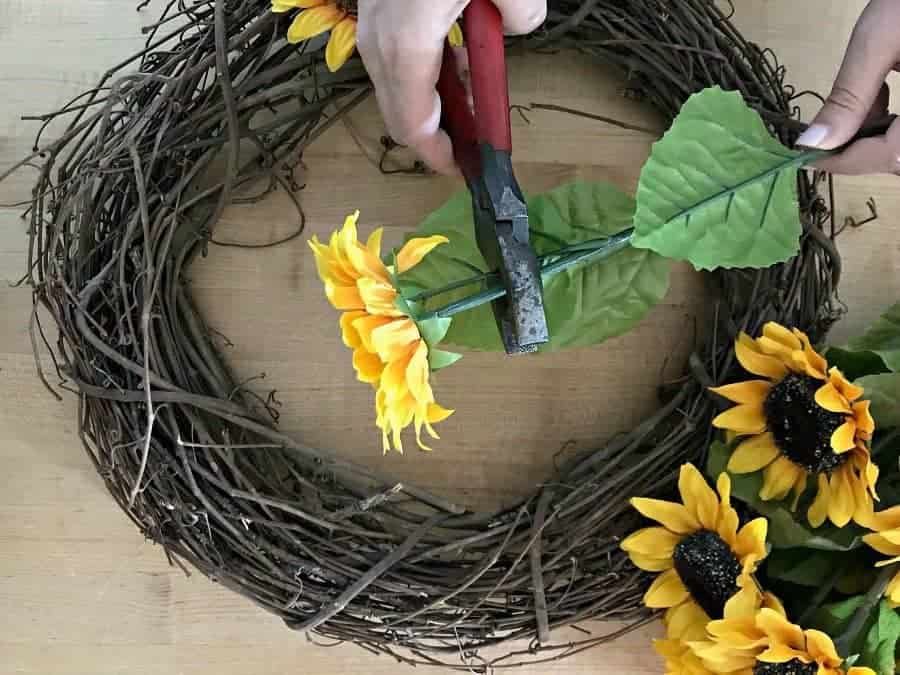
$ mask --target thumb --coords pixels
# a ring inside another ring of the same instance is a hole
[[[878,96],[886,77],[897,62],[896,27],[900,21],[900,3],[875,0],[867,7],[853,31],[848,48],[831,92],[825,103],[808,128],[797,140],[797,145],[826,150],[834,149],[850,141],[863,124]]]

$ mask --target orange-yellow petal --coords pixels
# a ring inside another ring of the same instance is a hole
[[[812,658],[821,665],[832,668],[836,668],[842,663],[842,659],[838,654],[832,639],[826,634],[820,631],[811,629],[805,632],[807,650]]]
[[[408,347],[421,338],[418,329],[413,321],[409,319],[398,319],[374,329],[371,335],[372,345],[383,361],[388,362],[405,352]]]
[[[830,481],[830,496],[828,506],[828,516],[830,521],[838,527],[843,527],[851,520],[856,508],[856,503],[852,484],[847,473],[853,470],[845,464],[831,474]]]
[[[353,326],[356,330],[360,338],[363,348],[370,352],[375,352],[375,348],[372,339],[373,332],[378,328],[386,325],[395,320],[389,317],[369,315],[367,312],[364,316],[353,321]]]
[[[296,43],[321,34],[334,28],[347,14],[335,4],[321,4],[300,12],[293,21],[287,32],[287,38],[289,43]]]
[[[358,280],[356,284],[361,299],[365,306],[366,311],[373,315],[393,317],[403,317],[403,313],[395,304],[398,294],[390,283],[384,283],[372,278],[364,277]]]
[[[356,286],[338,286],[328,280],[325,284],[325,292],[326,296],[336,310],[361,310],[365,308],[364,303]]]
[[[788,494],[795,484],[803,470],[795,465],[784,456],[781,456],[764,469],[764,480],[758,496],[765,501],[782,499]]]
[[[272,4],[271,8],[273,13],[281,13],[297,9],[306,9],[326,4],[327,0],[272,0]]]
[[[719,414],[712,422],[714,427],[722,429],[729,429],[741,434],[759,434],[766,430],[766,422],[762,402],[755,404],[739,404]]]
[[[862,396],[864,392],[863,388],[850,382],[838,368],[834,367],[829,370],[829,379],[835,386],[844,398],[850,401],[854,401]]]
[[[340,326],[342,334],[342,339],[345,345],[351,349],[356,349],[362,346],[362,341],[358,331],[353,324],[355,320],[368,316],[366,312],[357,310],[343,313],[340,319]]]
[[[355,50],[357,33],[357,20],[351,16],[345,16],[333,29],[326,48],[326,64],[331,72],[335,72],[346,63]]]
[[[735,353],[738,360],[745,370],[756,375],[767,377],[778,382],[785,377],[788,371],[784,363],[775,357],[764,354],[758,349],[756,343],[746,333],[741,333],[735,345]]]
[[[875,422],[870,412],[870,401],[865,400],[857,402],[852,405],[852,410],[857,426],[857,435],[864,440],[870,440],[875,428]]]
[[[757,404],[763,402],[769,394],[772,386],[770,382],[766,380],[750,380],[726,385],[709,389],[713,392],[735,403],[748,404]]]
[[[629,503],[644,516],[656,521],[671,531],[680,534],[687,534],[695,532],[701,529],[699,522],[683,504],[661,500],[645,498],[632,498]]]
[[[784,347],[790,352],[801,350],[803,346],[802,342],[794,332],[775,322],[769,321],[763,327],[763,337]]]
[[[357,374],[357,378],[362,382],[374,384],[378,382],[382,374],[384,368],[384,364],[378,356],[363,349],[356,349],[353,353],[352,362]]]
[[[796,649],[803,649],[805,645],[804,634],[801,628],[791,623],[783,616],[771,609],[764,608],[760,610],[756,617],[756,625],[775,643]]]
[[[621,544],[621,548],[627,552],[632,552],[658,559],[671,558],[675,547],[681,540],[683,536],[670,532],[664,527],[652,527],[639,530],[626,538]]]
[[[817,495],[809,508],[807,515],[809,523],[815,528],[820,527],[826,520],[828,513],[828,506],[830,499],[830,488],[827,476],[823,474],[819,474],[817,479],[818,483]]]
[[[401,249],[397,255],[397,273],[403,273],[415,266],[430,252],[437,246],[449,241],[445,236],[439,235],[435,235],[428,237],[410,239]]]
[[[856,422],[851,418],[846,418],[846,421],[834,431],[830,439],[831,449],[838,454],[846,452],[852,449],[856,446]]]
[[[732,454],[727,466],[729,471],[741,474],[754,472],[763,468],[775,460],[780,454],[771,433],[766,432],[749,438],[741,443]]]
[[[426,405],[434,400],[434,396],[429,381],[428,347],[424,340],[419,340],[418,344],[406,369],[406,377],[407,385],[411,394],[416,401]]]
[[[650,608],[669,608],[684,602],[690,594],[673,568],[657,576],[652,584],[645,594],[643,603]]]
[[[863,541],[870,547],[882,554],[894,557],[900,556],[900,531],[894,530],[880,533],[872,533],[864,536]]]
[[[378,226],[370,235],[366,243],[366,247],[372,255],[381,258],[381,245],[383,233],[383,228]]]
[[[756,561],[760,561],[766,557],[767,550],[766,545],[766,540],[768,528],[768,522],[766,518],[762,517],[753,520],[742,527],[738,533],[733,549],[741,560],[748,557],[752,556]]]
[[[826,379],[826,374],[828,365],[826,359],[822,356],[813,348],[807,335],[798,329],[793,329],[793,334],[802,342],[805,361],[807,366],[806,371],[807,374],[818,379]]]
[[[705,611],[694,602],[686,602],[668,609],[664,616],[664,621],[666,628],[666,633],[668,637],[686,641],[706,639],[706,627],[710,620]]]
[[[447,409],[435,403],[430,403],[427,409],[427,422],[434,424],[443,421],[452,415],[456,411]]]
[[[715,532],[718,523],[719,501],[716,494],[708,484],[703,476],[696,467],[688,463],[681,466],[678,485],[683,504],[703,528]]]
[[[347,249],[348,258],[353,266],[361,276],[369,278],[390,286],[390,278],[385,266],[378,256],[372,253],[367,247],[362,245],[358,241],[354,241]]]
[[[852,410],[847,400],[839,391],[832,382],[827,382],[817,389],[815,396],[815,400],[818,405],[828,411],[838,413],[851,414]]]
[[[650,572],[662,572],[673,568],[673,563],[672,558],[655,558],[634,552],[630,552],[629,557],[634,565],[640,569]]]
[[[410,347],[406,351],[399,354],[387,364],[381,378],[381,386],[385,391],[389,400],[399,400],[405,398],[408,392],[406,371],[414,350]]]

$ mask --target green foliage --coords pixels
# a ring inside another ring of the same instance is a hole
[[[865,397],[871,401],[871,414],[880,428],[900,426],[900,373],[886,373],[884,374],[870,375],[860,378],[855,382],[865,389]]]
[[[669,262],[650,251],[628,247],[597,264],[560,273],[545,281],[544,297],[551,342],[542,349],[551,350],[595,344],[628,331],[665,295],[668,287]],[[572,183],[528,200],[532,245],[539,255],[552,252],[564,246],[613,235],[630,227],[635,206],[633,199],[609,184]],[[460,192],[428,217],[411,236],[446,235],[450,243],[437,247],[417,266],[399,278],[404,294],[443,287],[487,271],[485,262],[476,244],[470,200],[468,192]],[[456,315],[445,338],[447,342],[479,350],[502,351],[503,347],[490,305],[483,305]],[[430,310],[482,290],[482,285],[472,284],[429,299],[425,308]]]
[[[830,366],[835,366],[851,381],[868,375],[885,373],[889,371],[881,357],[875,352],[865,350],[861,351],[853,351],[847,348],[830,347],[824,354]]]
[[[887,310],[879,319],[875,321],[863,335],[849,342],[848,349],[856,352],[865,351],[873,352],[879,356],[890,370],[896,372],[900,371],[900,303],[897,303]]]
[[[900,639],[900,617],[895,609],[891,607],[889,602],[883,600],[879,605],[877,615],[865,636],[860,657],[856,664],[858,666],[866,666],[873,669],[877,675],[893,675],[895,671],[895,656],[898,639]]]
[[[816,629],[826,633],[834,638],[841,634],[858,608],[863,604],[864,596],[858,595],[842,601],[822,606],[814,614],[808,625],[802,627],[806,629]]]
[[[762,483],[763,475],[761,471],[750,474],[735,474],[729,472],[732,484],[732,495],[749,505],[753,509],[768,519],[768,541],[774,549],[799,547],[825,551],[846,551],[861,547],[864,530],[851,523],[842,528],[837,528],[829,524],[813,529],[807,524],[802,511],[798,510],[797,514],[791,513],[789,501],[763,501],[758,496]],[[718,441],[710,445],[707,464],[707,474],[714,481],[721,472],[725,471],[731,454],[731,448]]]
[[[771,136],[758,114],[747,106],[740,93],[711,87],[690,97],[663,138],[655,144],[641,174],[637,194],[634,246],[649,249],[667,257],[689,261],[698,269],[746,267],[766,267],[789,259],[797,253],[802,229],[798,209],[796,171],[806,156],[786,148]]]

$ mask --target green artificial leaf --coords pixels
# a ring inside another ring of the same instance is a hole
[[[729,472],[732,485],[732,496],[744,502],[754,510],[769,520],[767,540],[774,549],[799,547],[827,551],[846,551],[858,548],[862,545],[862,536],[866,533],[852,522],[841,529],[828,524],[813,529],[805,521],[805,513],[799,510],[796,515],[790,511],[790,497],[785,501],[762,501],[758,495],[762,485],[763,473],[737,474]],[[707,462],[707,474],[714,482],[719,474],[725,471],[731,454],[731,448],[716,440],[710,445]]]
[[[684,105],[668,131],[653,147],[650,156],[641,173],[637,194],[634,246],[649,249],[667,257],[689,261],[698,269],[746,267],[767,267],[787,260],[798,252],[801,232],[797,193],[797,169],[807,156],[787,148],[772,137],[758,114],[746,105],[740,93],[712,87],[691,96]]]
[[[870,351],[854,351],[847,349],[835,347],[830,347],[824,354],[830,366],[836,366],[847,378],[852,381],[868,375],[885,373],[889,371],[881,357],[877,353]]]
[[[863,335],[850,341],[848,349],[855,351],[866,351],[873,352],[881,358],[890,370],[896,372],[900,371],[900,302],[890,308],[877,320],[873,323]]]
[[[840,554],[829,551],[816,551],[800,548],[774,549],[766,559],[765,569],[767,576],[802,586],[817,587],[830,578],[834,571],[836,565],[840,564]]]
[[[544,300],[551,340],[541,348],[546,351],[595,344],[626,332],[639,322],[667,292],[670,263],[653,252],[627,247],[596,264],[562,272],[545,281]],[[532,246],[539,255],[553,252],[564,246],[613,235],[630,227],[634,211],[634,200],[609,183],[572,183],[528,200]],[[410,289],[436,289],[488,271],[475,240],[470,198],[466,191],[454,196],[442,207],[427,217],[413,236],[445,235],[450,242],[435,249],[417,266],[399,277],[403,293],[410,294]],[[503,351],[503,346],[490,305],[484,305],[456,315],[445,339],[449,343],[480,350]],[[426,308],[430,310],[482,290],[483,285],[473,284],[427,299]]]
[[[876,618],[866,634],[861,653],[857,665],[871,668],[879,675],[894,675],[896,662],[895,655],[898,639],[900,639],[900,617],[887,601],[883,600],[879,605]]]
[[[430,369],[436,371],[447,367],[453,364],[463,357],[461,354],[446,351],[437,349],[430,349],[428,357]]]
[[[441,318],[435,317],[417,322],[420,334],[430,348],[436,347],[445,337],[452,323],[452,318]]]
[[[864,396],[872,402],[870,410],[877,426],[882,428],[900,426],[900,373],[886,373],[866,376],[856,380],[856,384],[863,387],[865,391]]]
[[[840,635],[856,611],[864,601],[864,595],[858,595],[836,603],[825,605],[818,609],[804,628],[815,629],[822,631],[833,637]]]

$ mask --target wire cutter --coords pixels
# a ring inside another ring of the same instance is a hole
[[[539,345],[550,340],[544,307],[541,274],[536,255],[529,242],[529,221],[524,197],[514,175],[511,160],[512,147],[508,84],[501,14],[491,0],[472,0],[464,10],[462,19],[469,63],[474,115],[470,107],[467,90],[459,76],[457,59],[452,47],[446,43],[437,89],[442,103],[442,125],[453,143],[454,154],[471,194],[476,242],[490,269],[498,271],[506,289],[506,295],[493,302],[493,310],[507,354],[535,352]]]

